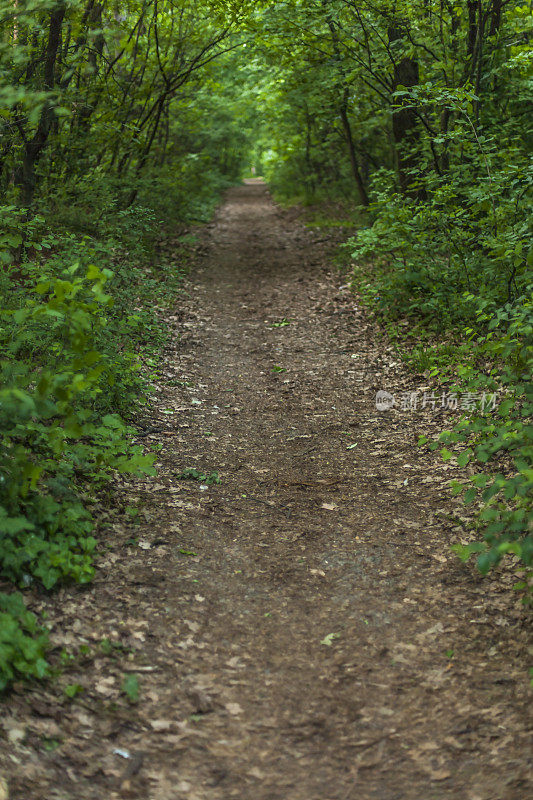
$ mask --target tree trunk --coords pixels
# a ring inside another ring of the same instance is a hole
[[[397,173],[401,191],[410,196],[421,197],[420,189],[409,189],[412,180],[411,173],[415,170],[418,162],[419,131],[416,126],[417,120],[416,114],[413,108],[399,108],[392,111],[392,129],[395,146]],[[393,92],[400,85],[409,88],[417,85],[419,81],[419,71],[417,61],[409,57],[403,57],[400,61],[394,62],[393,83]],[[404,26],[399,22],[390,26],[388,30],[389,43],[393,45],[403,39]]]
[[[149,156],[156,134],[158,130],[166,98],[165,94],[160,97],[153,126],[143,152],[138,162],[136,170],[136,177],[138,178],[143,171]],[[127,207],[131,206],[137,198],[138,188],[134,188],[129,195],[126,206]]]
[[[491,21],[489,34],[491,37],[497,35],[500,27],[501,22],[502,4],[503,4],[502,0],[493,0],[491,15]]]
[[[31,206],[36,186],[36,166],[46,145],[54,120],[54,111],[50,102],[46,102],[41,114],[34,136],[30,139],[25,141],[22,168],[17,182],[21,185],[23,203],[27,206]],[[46,92],[52,90],[55,82],[55,66],[58,49],[60,45],[62,25],[65,13],[65,5],[62,1],[50,14],[49,31],[44,63],[44,70],[43,87]]]
[[[347,111],[348,89],[345,88],[342,105],[341,106],[340,113],[345,135],[347,142],[352,172],[354,178],[357,186],[361,202],[365,206],[369,206],[369,200],[361,173],[357,156],[353,140],[352,132]]]
[[[475,50],[477,35],[477,8],[478,4],[477,0],[468,0],[467,4],[468,18],[467,47],[467,55],[472,56]]]
[[[348,106],[349,88],[347,84],[347,79],[342,64],[337,31],[331,14],[327,8],[326,0],[322,0],[322,5],[326,13],[326,21],[331,33],[333,48],[335,55],[335,59],[343,86],[343,94],[340,111],[341,119],[346,139],[352,172],[357,187],[361,202],[364,206],[368,206],[369,200],[360,170],[348,114]]]

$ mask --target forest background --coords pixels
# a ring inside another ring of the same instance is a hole
[[[375,3],[364,0],[289,0],[277,3],[164,0],[0,0],[0,430],[0,572],[0,691],[18,678],[46,676],[46,627],[26,609],[21,590],[50,590],[67,581],[89,582],[94,572],[94,510],[115,471],[153,474],[154,455],[131,443],[166,336],[160,310],[178,301],[194,225],[209,219],[224,189],[253,170],[266,178],[277,202],[312,205],[325,225],[341,224],[347,231],[339,260],[362,301],[371,309],[408,364],[451,394],[467,391],[473,402],[459,423],[430,445],[469,470],[469,481],[452,487],[472,509],[470,544],[454,546],[461,559],[474,554],[483,573],[508,554],[524,566],[524,578],[516,588],[525,592],[533,554],[531,530],[533,294],[530,208],[533,183],[531,113],[531,3],[497,0],[404,0]],[[485,397],[498,394],[497,409],[487,410]]]

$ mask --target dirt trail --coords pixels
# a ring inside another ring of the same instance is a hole
[[[6,744],[3,765],[11,777],[12,799],[37,800],[130,797],[145,800],[441,800],[525,800],[533,789],[528,777],[526,638],[523,615],[505,574],[485,582],[450,556],[449,545],[458,535],[453,506],[443,488],[450,469],[415,446],[423,425],[440,424],[437,412],[376,411],[375,390],[423,386],[405,373],[328,269],[320,238],[273,205],[263,184],[253,182],[233,190],[204,236],[205,251],[191,278],[186,310],[168,321],[176,331],[153,411],[154,441],[162,441],[160,477],[135,488],[142,509],[138,548],[124,548],[132,527],[115,526],[96,581],[88,591],[68,591],[58,598],[54,627],[57,644],[64,644],[81,603],[87,612],[74,626],[73,640],[85,639],[91,652],[61,680],[85,686],[84,694],[57,714],[52,689],[14,698],[8,712],[25,730],[25,738]],[[119,694],[122,677],[128,669],[140,676],[141,701],[131,708]],[[175,477],[185,467],[220,473],[221,484],[207,487]],[[93,654],[104,636],[114,643],[114,656]],[[62,744],[45,753],[42,737]]]

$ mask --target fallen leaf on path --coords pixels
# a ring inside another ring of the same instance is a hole
[[[362,756],[357,760],[357,769],[369,769],[379,765],[383,760],[385,745],[385,741],[382,741],[377,747],[374,753],[368,755]]]
[[[327,635],[326,635],[323,640],[321,640],[320,644],[328,646],[332,646],[332,641],[340,637],[340,633],[331,633]]]
[[[442,769],[438,770],[434,770],[429,773],[431,780],[436,781],[440,781],[445,780],[451,776],[451,772],[446,769]]]
[[[155,732],[161,732],[170,730],[174,723],[170,720],[158,719],[160,720],[151,720],[150,725]]]
[[[228,712],[233,715],[238,715],[244,712],[241,706],[237,703],[228,703],[225,707]]]
[[[23,741],[26,735],[26,730],[23,728],[10,727],[7,733],[7,737],[8,741],[14,744]]]
[[[195,712],[198,713],[205,714],[213,711],[214,705],[213,700],[210,695],[206,693],[202,688],[195,687],[188,693],[191,701],[193,703]]]
[[[114,677],[106,677],[108,678],[103,678],[95,684],[95,689],[99,694],[103,694],[109,696],[113,694],[115,690],[114,685],[116,682]]]

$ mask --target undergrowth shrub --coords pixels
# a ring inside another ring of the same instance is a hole
[[[462,419],[453,430],[442,433],[439,441],[452,446],[460,445],[463,449],[456,460],[461,467],[469,463],[477,470],[468,482],[453,481],[453,493],[463,494],[465,504],[475,503],[478,509],[477,529],[484,535],[482,541],[454,545],[453,549],[464,561],[476,553],[479,571],[486,573],[507,553],[513,553],[529,569],[533,562],[533,423],[533,302],[533,284],[524,296],[498,310],[496,314],[487,313],[480,309],[477,316],[478,323],[484,326],[485,332],[475,338],[480,354],[491,364],[489,369],[477,372],[472,369],[466,379],[467,387],[476,397],[486,393],[502,392],[502,400],[493,416],[478,412]],[[443,455],[448,458],[449,451],[445,449]]]
[[[478,400],[485,394],[498,393],[502,402],[489,414],[480,403],[430,447],[441,447],[445,460],[456,454],[459,466],[470,464],[475,473],[466,482],[454,481],[451,488],[476,510],[472,521],[480,539],[466,544],[455,544],[453,549],[464,560],[476,553],[479,570],[485,574],[507,553],[515,555],[528,570],[533,560],[531,499],[533,494],[533,382],[533,320],[531,270],[533,263],[528,212],[533,184],[533,165],[509,142],[503,154],[492,139],[478,137],[479,150],[468,150],[469,157],[442,177],[430,172],[424,176],[425,198],[412,199],[394,192],[391,173],[381,169],[374,181],[373,226],[361,230],[347,245],[354,260],[354,286],[364,300],[390,328],[399,320],[417,331],[426,344],[416,344],[406,356],[411,365],[457,391],[465,391]]]
[[[86,209],[52,211],[49,219],[30,215],[12,206],[0,208],[0,579],[22,590],[34,586],[50,590],[63,582],[90,582],[94,572],[93,561],[96,545],[91,507],[101,489],[114,473],[153,474],[155,455],[132,443],[135,431],[131,424],[148,397],[150,377],[142,363],[154,363],[166,339],[165,327],[152,308],[172,301],[186,271],[169,253],[157,252],[163,226],[152,208],[135,204],[126,210],[109,209],[93,226],[84,224]],[[20,593],[0,594],[0,692],[19,676],[40,677],[46,675],[46,631],[25,607]],[[63,216],[77,226],[73,229],[57,224]]]
[[[79,264],[67,269],[66,277],[43,280],[24,296],[24,303],[18,309],[4,309],[1,315],[0,347],[9,360],[1,362],[0,421],[3,438],[0,460],[0,493],[3,535],[2,546],[2,574],[12,580],[29,584],[36,578],[48,589],[66,577],[83,583],[92,576],[91,556],[95,543],[89,535],[92,528],[91,517],[77,498],[77,488],[83,480],[97,483],[108,477],[110,470],[138,472],[149,469],[153,458],[128,445],[128,428],[117,413],[101,415],[99,398],[118,382],[127,390],[128,374],[132,375],[133,386],[138,385],[136,360],[127,353],[115,355],[111,359],[99,345],[106,332],[105,308],[112,304],[112,297],[104,291],[105,282],[112,275],[93,266],[78,278]]]
[[[347,243],[355,263],[356,279],[372,304],[388,318],[410,317],[422,319],[426,327],[440,330],[476,318],[478,296],[496,308],[523,293],[529,275],[528,252],[531,231],[528,216],[527,187],[533,187],[533,163],[493,170],[489,177],[480,173],[484,166],[476,161],[444,179],[436,176],[426,182],[431,198],[424,202],[409,199],[394,191],[394,174],[382,169],[374,179],[373,225],[359,231],[356,238]],[[364,264],[375,260],[371,276],[365,273]],[[525,196],[517,197],[518,189]]]
[[[0,593],[0,692],[7,688],[11,682],[17,678],[44,678],[49,672],[45,656],[48,639],[46,631],[40,626],[35,615],[27,610],[21,594],[16,592],[9,595]]]

